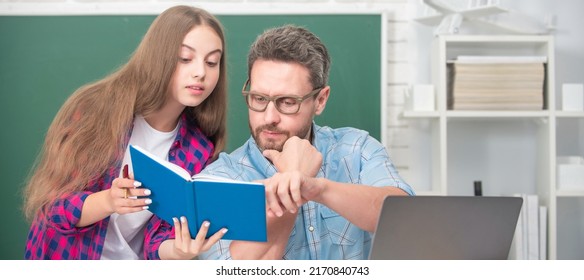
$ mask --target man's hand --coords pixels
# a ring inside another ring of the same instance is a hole
[[[286,141],[281,152],[274,150],[264,150],[263,155],[273,163],[278,172],[297,171],[309,177],[315,177],[320,169],[323,160],[322,155],[308,140],[302,139],[296,136],[293,136]]]
[[[319,179],[307,176],[297,171],[293,171],[289,172],[279,172],[270,178],[266,179],[261,182],[265,185],[266,195],[266,199],[268,211],[268,215],[274,215],[279,217],[283,215],[285,211],[292,213],[296,213],[299,207],[308,201],[319,199],[324,190],[324,186]]]

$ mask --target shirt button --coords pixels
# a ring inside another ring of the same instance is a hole
[[[309,226],[308,230],[311,232],[315,231],[314,230],[314,227],[313,226]]]

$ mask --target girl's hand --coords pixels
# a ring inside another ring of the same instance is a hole
[[[179,219],[173,218],[175,230],[175,239],[170,241],[174,241],[172,252],[169,258],[172,259],[192,259],[199,255],[199,254],[208,250],[218,241],[222,238],[227,231],[226,227],[220,230],[207,239],[205,239],[210,225],[210,223],[206,221],[203,222],[195,239],[191,239],[190,233],[188,227],[188,222],[184,216]]]
[[[111,187],[109,190],[109,204],[112,212],[120,214],[125,214],[137,212],[148,209],[148,205],[152,203],[152,200],[147,198],[138,198],[138,196],[144,197],[150,195],[151,193],[150,189],[137,188],[141,186],[141,182],[135,181],[132,174],[128,174],[127,170],[127,166],[125,164],[122,177],[114,179]]]

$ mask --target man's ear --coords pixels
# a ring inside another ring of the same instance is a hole
[[[317,97],[316,100],[315,115],[320,115],[324,110],[326,106],[330,92],[330,86],[325,86],[320,92]]]

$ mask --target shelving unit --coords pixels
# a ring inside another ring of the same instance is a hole
[[[584,259],[584,241],[582,237],[584,233],[584,186],[581,190],[563,190],[554,188],[554,195],[556,199],[556,211],[557,215],[556,224],[556,237],[557,259]],[[567,112],[559,110],[555,112],[556,128],[556,152],[557,156],[568,156],[575,155],[584,156],[584,112]],[[552,171],[556,172],[556,168]]]
[[[474,180],[483,181],[483,195],[511,195],[519,193],[539,195],[540,204],[548,207],[548,236],[547,259],[582,257],[584,242],[581,237],[568,241],[581,251],[558,252],[558,233],[567,236],[572,234],[564,232],[563,223],[558,225],[558,207],[577,216],[577,226],[581,231],[584,226],[584,216],[579,208],[584,205],[584,191],[557,191],[556,186],[556,174],[557,140],[566,138],[557,134],[557,124],[567,122],[574,123],[578,130],[572,135],[573,141],[584,142],[584,112],[564,112],[556,109],[554,50],[554,38],[550,36],[534,36],[516,35],[506,36],[443,35],[435,37],[432,48],[432,81],[436,90],[436,111],[428,112],[405,111],[402,116],[412,123],[420,122],[430,135],[430,157],[432,162],[430,170],[419,170],[430,174],[429,186],[420,186],[418,195],[473,195],[472,185]],[[447,61],[461,55],[518,56],[547,56],[544,89],[544,109],[535,111],[457,111],[447,109]],[[584,155],[584,144],[581,144],[578,151],[569,151],[573,154]],[[561,204],[565,200],[570,200],[567,206]]]

